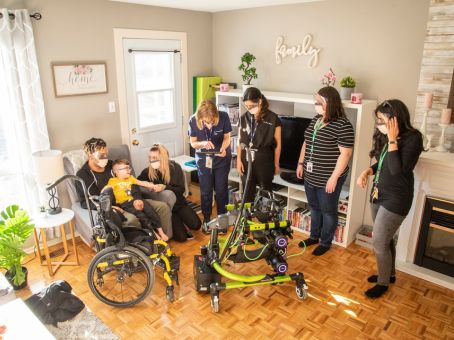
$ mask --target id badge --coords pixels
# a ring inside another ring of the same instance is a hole
[[[310,173],[314,172],[313,171],[313,163],[311,162],[307,162],[306,172],[307,171]]]
[[[251,162],[254,162],[255,158],[255,150],[252,150],[251,148],[250,152],[251,156]],[[249,162],[249,153],[246,153],[246,161]]]
[[[206,168],[210,169],[212,168],[212,164],[213,158],[211,156],[207,156],[206,159],[206,165],[205,163]]]

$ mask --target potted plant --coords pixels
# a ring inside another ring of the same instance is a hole
[[[350,76],[346,76],[340,81],[341,91],[340,90],[341,99],[347,100],[351,100],[350,99],[356,85],[356,81]]]
[[[21,265],[21,261],[26,254],[22,249],[22,247],[30,235],[34,228],[34,226],[30,221],[29,215],[26,211],[19,209],[19,206],[15,205],[10,205],[0,212],[0,267],[7,270],[5,276],[11,284],[15,290],[23,288],[27,285],[27,269]]]
[[[256,57],[252,54],[248,52],[246,52],[241,58],[241,64],[238,68],[239,70],[243,72],[242,77],[242,78],[244,82],[243,86],[243,90],[244,92],[247,88],[253,86],[250,84],[252,79],[256,79],[258,75],[256,73],[256,69],[255,67],[251,67],[252,63],[256,60]]]

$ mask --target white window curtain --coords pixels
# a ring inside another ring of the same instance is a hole
[[[0,186],[0,210],[10,204],[16,203],[31,213],[36,212],[40,204],[39,189],[36,182],[33,168],[32,153],[41,150],[48,150],[50,146],[47,127],[32,26],[28,11],[24,10],[9,11],[4,8],[0,10],[2,14],[0,21]],[[9,13],[14,13],[14,18],[9,18]]]

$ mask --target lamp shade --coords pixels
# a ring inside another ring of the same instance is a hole
[[[34,163],[36,178],[38,183],[42,185],[46,185],[53,182],[58,179],[64,175],[63,162],[62,155],[62,151],[58,150],[46,150],[34,152],[32,155]]]

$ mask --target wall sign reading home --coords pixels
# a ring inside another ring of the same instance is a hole
[[[107,93],[106,68],[106,64],[102,62],[82,63],[78,62],[76,63],[53,63],[52,66],[54,81],[54,88],[56,97],[79,95],[102,93]]]
[[[281,64],[282,60],[283,59],[288,56],[295,58],[301,56],[309,56],[307,63],[308,68],[312,68],[318,65],[318,59],[319,53],[322,49],[312,46],[312,36],[308,33],[303,39],[302,43],[295,45],[291,46],[287,46],[284,42],[284,36],[278,36],[275,46],[275,59],[277,64]]]

